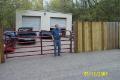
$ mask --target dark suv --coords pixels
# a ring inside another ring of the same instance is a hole
[[[3,36],[4,44],[4,51],[5,53],[10,52],[14,52],[15,50],[16,36],[16,32],[12,31],[5,31]]]
[[[42,39],[52,39],[52,33],[49,31],[42,31],[39,33],[39,37],[40,35]]]

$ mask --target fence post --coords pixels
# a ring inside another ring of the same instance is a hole
[[[70,53],[72,53],[72,32],[70,30]]]
[[[75,24],[74,31],[75,35],[74,42],[74,49],[75,53],[78,53],[83,52],[83,22],[80,22],[78,19]]]
[[[42,30],[40,33],[40,39],[41,51],[41,55],[43,55],[43,50],[42,39]]]
[[[3,27],[1,21],[0,23],[0,64],[5,62],[4,55],[4,49],[3,36]]]

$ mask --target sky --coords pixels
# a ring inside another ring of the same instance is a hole
[[[49,0],[43,0],[46,1],[51,1]]]
[[[51,0],[42,0],[45,1],[43,3],[45,6],[46,2],[48,2]]]

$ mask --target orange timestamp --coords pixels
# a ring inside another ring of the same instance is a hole
[[[87,77],[91,76],[94,77],[106,77],[110,74],[107,72],[84,72],[83,71],[82,76]]]

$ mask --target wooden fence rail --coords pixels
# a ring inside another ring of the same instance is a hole
[[[75,36],[75,52],[79,53],[80,52],[98,51],[112,49],[116,49],[120,47],[120,23],[118,22],[83,22],[77,21],[75,24],[74,28]]]

